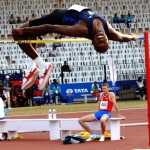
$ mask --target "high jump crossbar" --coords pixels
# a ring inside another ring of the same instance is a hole
[[[12,40],[0,40],[0,44],[22,44],[37,43],[49,43],[64,42],[91,42],[91,40],[83,38],[79,39],[63,39],[57,40],[53,39],[45,40],[20,40],[16,41]],[[142,36],[137,39],[139,40],[143,40],[146,38]]]
[[[47,40],[20,40],[16,41],[10,40],[6,40],[0,41],[0,44],[22,44],[37,43],[49,43],[64,42],[89,42],[92,40],[86,39],[62,39],[60,40],[51,39]]]

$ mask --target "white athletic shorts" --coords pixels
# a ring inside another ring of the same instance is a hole
[[[3,90],[3,95],[4,93],[5,98],[10,98],[10,92],[9,92]]]

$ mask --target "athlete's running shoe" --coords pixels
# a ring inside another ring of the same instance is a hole
[[[44,71],[43,70],[39,70],[39,78],[40,76],[39,82],[38,89],[41,90],[45,87],[46,83],[47,83],[50,76],[51,70],[52,72],[53,65],[51,64],[46,64]]]
[[[86,141],[88,142],[93,140],[97,138],[98,137],[94,134],[90,135],[90,136]]]
[[[33,66],[30,70],[26,70],[26,72],[22,82],[22,87],[20,87],[24,90],[28,89],[30,87],[34,84],[35,81],[37,76],[38,76],[38,72],[39,72],[37,67],[35,66]]]
[[[105,140],[105,136],[103,135],[101,135],[101,137],[99,141],[102,142]]]

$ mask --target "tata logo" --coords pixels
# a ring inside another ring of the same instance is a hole
[[[68,89],[67,88],[66,93],[73,93],[73,90],[72,89]]]
[[[74,93],[72,92],[77,93],[88,93],[88,89],[68,89],[67,88],[66,93]]]
[[[74,92],[77,93],[88,93],[88,89],[74,89]]]

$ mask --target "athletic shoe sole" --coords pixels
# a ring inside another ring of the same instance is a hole
[[[40,83],[38,87],[40,91],[41,90],[45,87],[45,86],[48,81],[50,74],[53,68],[53,65],[52,64],[48,64],[50,65],[48,66],[46,74],[42,83],[41,82],[41,86]]]
[[[32,72],[33,74],[31,78],[22,85],[21,89],[25,90],[31,87],[34,83],[36,79],[36,76],[37,78],[39,71],[38,73],[38,68],[35,68]],[[30,75],[29,73],[28,77]]]

